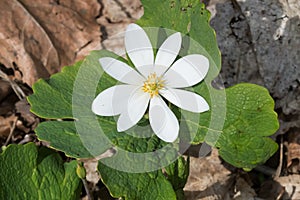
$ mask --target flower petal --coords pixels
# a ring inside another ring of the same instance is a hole
[[[135,66],[138,70],[144,66],[147,66],[152,65],[153,67],[154,61],[154,55],[151,43],[147,35],[143,29],[139,26],[135,24],[129,24],[126,30],[125,37],[125,45],[126,51],[129,57]]]
[[[173,112],[171,111],[161,97],[155,97],[150,100],[149,116],[150,124],[155,134],[161,139],[166,142],[174,142],[178,136],[179,132],[179,124],[177,119]]]
[[[137,88],[136,86],[128,85],[118,85],[111,87],[101,92],[94,100],[92,104],[92,111],[96,114],[102,116],[114,116],[119,114],[125,109],[123,108],[127,106],[127,101],[130,96]]]
[[[164,42],[160,47],[157,53],[155,60],[155,66],[161,66],[170,67],[176,58],[180,50],[182,41],[181,36],[179,32],[178,32],[174,34],[173,34],[167,38]]]
[[[180,89],[178,89],[166,88],[168,89],[160,90],[160,94],[173,104],[185,110],[193,112],[198,113],[204,112],[209,110],[209,106],[205,99],[199,95],[195,93],[188,91]]]
[[[194,55],[189,55],[182,58],[175,62],[164,75],[164,78],[166,81],[167,86],[174,88],[180,88],[192,86],[198,83],[202,80],[203,80],[207,73],[209,68],[209,61],[205,56],[197,54],[192,54]]]
[[[139,85],[143,83],[144,79],[140,74],[125,63],[118,60],[114,58],[108,57],[102,57],[104,58],[100,58],[99,61],[104,71],[110,75],[110,76],[123,83],[125,83],[135,85]]]
[[[128,99],[126,107],[121,114],[118,120],[117,125],[117,130],[120,132],[125,131],[132,127],[133,126],[138,123],[138,122],[143,116],[147,108],[149,103],[150,96],[149,94],[142,91],[141,87],[139,87],[132,93]]]

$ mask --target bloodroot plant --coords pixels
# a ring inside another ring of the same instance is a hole
[[[45,120],[35,130],[39,140],[48,142],[51,148],[64,153],[68,158],[77,159],[69,163],[64,163],[58,154],[48,149],[38,149],[32,144],[21,146],[9,146],[0,156],[0,178],[9,181],[4,184],[0,183],[0,199],[4,199],[7,195],[22,199],[32,195],[36,199],[76,199],[80,193],[81,181],[85,179],[84,169],[79,160],[99,157],[109,150],[113,150],[113,155],[98,160],[98,171],[102,181],[113,197],[125,199],[164,199],[168,200],[184,199],[183,190],[189,174],[189,158],[182,156],[190,146],[205,142],[219,151],[219,155],[228,163],[248,171],[263,163],[275,153],[278,147],[276,143],[268,137],[278,129],[277,115],[274,111],[274,102],[266,88],[257,85],[244,83],[225,89],[212,87],[212,81],[219,78],[221,66],[221,56],[217,44],[214,30],[209,25],[210,14],[199,0],[180,1],[168,0],[142,0],[144,8],[144,16],[133,24],[129,24],[125,32],[124,39],[125,52],[121,56],[106,50],[93,50],[84,60],[63,68],[61,72],[53,75],[47,80],[41,79],[33,85],[33,94],[28,97],[32,112]],[[16,165],[24,178],[19,178],[22,186],[18,185],[18,177],[14,177],[14,181],[10,182],[10,167]],[[13,190],[15,188],[27,187],[23,194],[15,194]],[[19,160],[14,160],[14,151],[23,153],[24,157]],[[1,193],[3,187],[5,192]]]

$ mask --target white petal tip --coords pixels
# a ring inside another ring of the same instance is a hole
[[[124,128],[122,128],[118,126],[117,127],[117,131],[120,132],[124,132],[125,131]]]
[[[200,105],[197,111],[197,113],[199,113],[206,112],[210,110],[210,107],[207,102],[204,103],[203,101],[201,107]]]
[[[169,37],[174,37],[175,39],[180,41],[181,44],[181,40],[182,40],[180,32],[177,32],[173,34]]]
[[[94,100],[91,107],[92,112],[96,115],[103,116],[112,116],[113,114],[106,111],[106,108],[105,110],[104,106],[99,105],[98,102],[97,102]]]
[[[120,121],[120,120],[118,120],[117,125],[117,131],[119,132],[123,132],[129,129],[131,127],[128,127],[128,124],[123,124],[125,123],[121,124]],[[120,119],[121,116],[119,116],[119,119]]]
[[[202,55],[201,55],[203,60],[202,60],[201,64],[203,69],[204,78],[206,76],[209,70],[209,59],[206,57]]]
[[[178,133],[174,135],[176,135],[176,137],[163,137],[165,138],[159,137],[159,138],[165,142],[169,143],[173,143],[177,138],[178,137]]]
[[[99,99],[97,98],[93,100],[91,107],[91,109],[94,114],[102,116],[103,113],[101,112],[102,108],[101,110],[101,105],[99,105]]]
[[[207,103],[207,108],[206,106],[203,112],[211,110],[210,109],[210,107]]]

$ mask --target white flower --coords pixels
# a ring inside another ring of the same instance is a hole
[[[209,110],[209,106],[204,98],[192,92],[184,90],[183,88],[192,86],[203,80],[207,73],[209,68],[209,62],[207,58],[198,54],[188,55],[179,59],[173,64],[181,48],[181,37],[180,33],[176,33],[168,37],[160,47],[154,59],[153,48],[147,35],[141,27],[135,24],[130,24],[127,28],[125,35],[125,45],[127,54],[137,70],[137,71],[132,68],[125,63],[110,57],[99,58],[99,61],[104,71],[112,77],[121,82],[122,84],[111,87],[103,91],[96,97],[92,104],[92,110],[95,114],[103,116],[111,116],[120,115],[117,122],[117,130],[121,132],[133,127],[144,116],[149,104],[149,118],[150,124],[155,134],[161,139],[167,142],[174,142],[178,136],[179,130],[179,124],[177,118],[164,101],[163,97],[173,104],[185,110],[198,113]]]

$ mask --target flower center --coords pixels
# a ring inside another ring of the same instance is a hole
[[[159,94],[159,90],[163,88],[164,86],[164,80],[162,80],[162,77],[157,77],[156,73],[153,73],[148,76],[146,81],[144,81],[144,86],[143,84],[142,90],[149,93],[151,98],[158,95]]]

